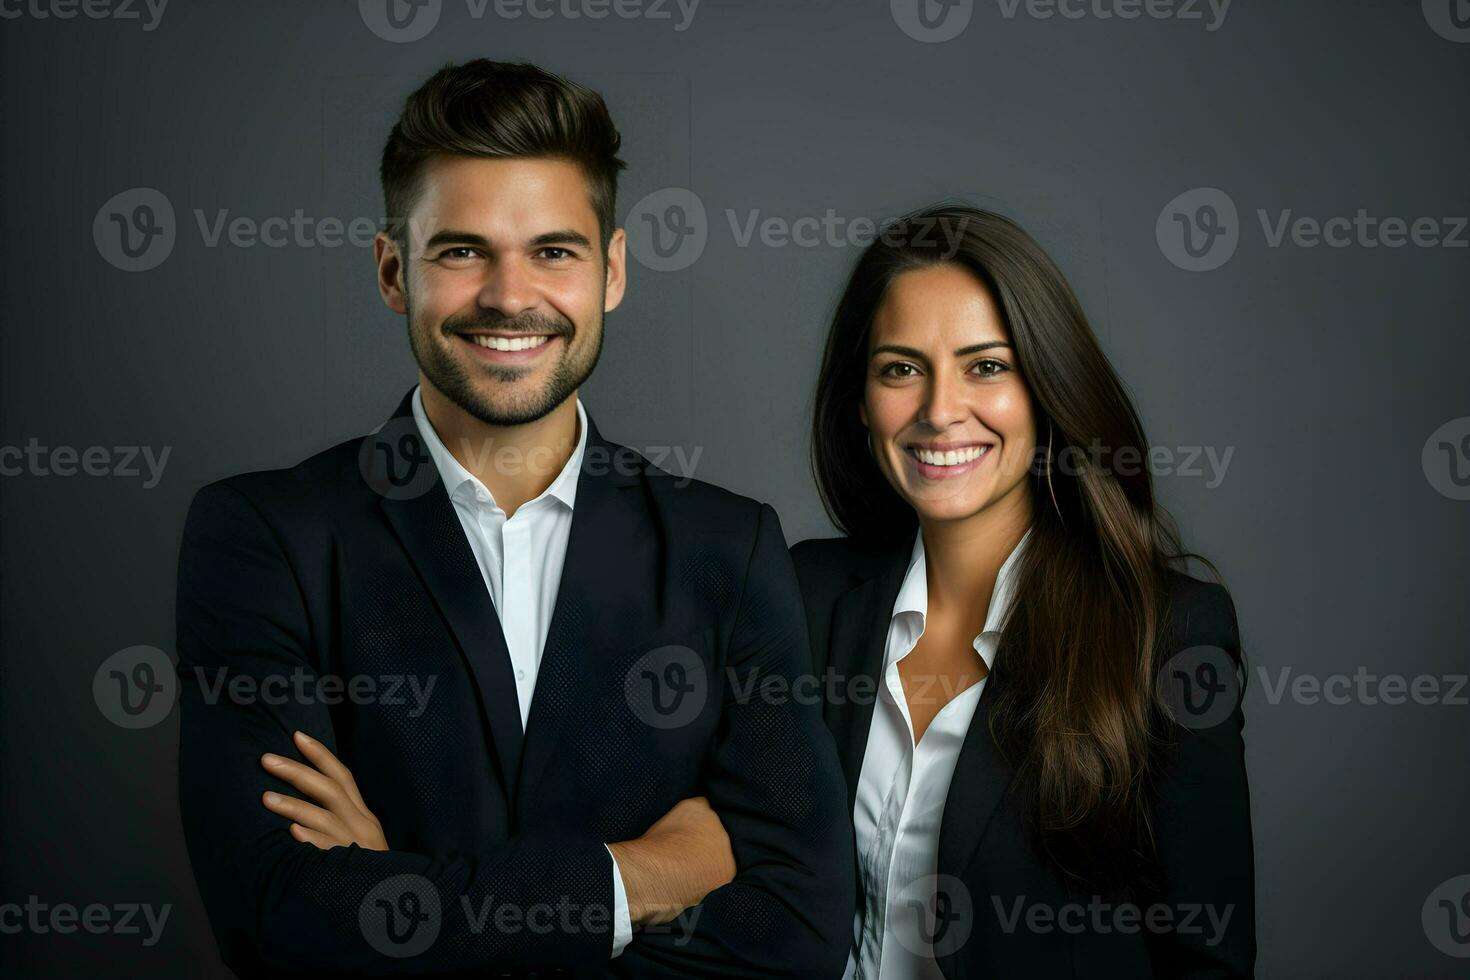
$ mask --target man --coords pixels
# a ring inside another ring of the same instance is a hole
[[[773,693],[810,669],[802,601],[774,510],[696,480],[684,484],[601,436],[576,394],[600,355],[604,314],[618,306],[625,288],[625,237],[614,221],[619,137],[598,95],[535,67],[478,61],[442,69],[410,97],[382,155],[382,178],[390,228],[376,240],[379,293],[406,320],[420,380],[376,434],[339,445],[286,470],[246,474],[205,486],[191,504],[181,551],[177,613],[181,684],[181,804],[192,863],[226,962],[241,975],[349,973],[624,976],[840,976],[853,904],[852,848],[840,770],[816,706]]]

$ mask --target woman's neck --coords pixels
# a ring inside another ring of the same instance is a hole
[[[975,633],[983,629],[987,611],[983,604],[991,596],[1001,567],[1029,528],[1031,521],[1030,493],[1023,483],[1005,498],[966,518],[949,521],[920,521],[926,564],[926,580],[930,611],[949,609],[975,620]]]

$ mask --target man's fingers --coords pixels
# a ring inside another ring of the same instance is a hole
[[[307,829],[299,824],[293,823],[290,827],[291,834],[297,841],[310,843],[323,850],[341,846],[347,846],[347,842],[335,839],[331,836]]]
[[[268,772],[300,791],[308,800],[300,800],[277,793],[265,795],[277,797],[275,801],[265,800],[267,807],[293,819],[307,836],[294,833],[298,840],[308,841],[320,847],[343,846],[354,842],[367,849],[388,850],[388,845],[380,823],[363,804],[349,773],[323,746],[311,745],[314,761],[344,774],[345,780],[335,779],[309,765],[271,753],[261,756],[262,767]]]
[[[312,738],[298,730],[293,737],[296,745],[313,765],[321,772],[338,783],[352,802],[363,812],[368,812],[368,808],[363,800],[350,770],[321,742]]]
[[[336,782],[311,767],[272,753],[262,755],[262,764],[266,771],[288,783],[305,794],[313,801],[330,809],[353,805],[344,788]]]
[[[334,836],[341,836],[342,822],[331,812],[305,801],[268,791],[262,795],[263,804],[272,812],[285,817],[310,830]]]

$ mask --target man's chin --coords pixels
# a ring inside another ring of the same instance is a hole
[[[554,401],[544,384],[536,384],[527,379],[526,383],[512,382],[477,382],[466,403],[460,401],[460,407],[483,423],[499,426],[523,425],[539,420],[552,412],[561,403]]]

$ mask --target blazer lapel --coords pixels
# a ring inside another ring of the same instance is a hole
[[[500,621],[462,527],[427,448],[423,446],[411,410],[411,389],[391,419],[365,440],[359,463],[366,479],[379,493],[379,504],[451,630],[475,682],[492,737],[501,785],[508,803],[513,807],[513,791],[522,749],[523,736],[514,679]]]
[[[961,747],[941,820],[937,868],[940,875],[968,881],[966,871],[986,830],[1009,786],[1013,774],[992,738],[989,725],[995,682],[1003,683],[999,676],[993,675],[987,681]],[[963,960],[957,951],[937,959],[946,977],[955,978],[962,976]],[[975,895],[971,898],[977,906],[983,896]],[[976,906],[971,913],[977,916],[982,912]]]
[[[865,570],[863,580],[839,597],[834,606],[829,663],[845,695],[828,701],[824,714],[839,751],[849,791],[848,810],[853,808],[879,684],[892,609],[907,568],[908,546],[880,558]],[[961,747],[942,818],[938,852],[938,872],[961,878],[1009,785],[1012,772],[1001,757],[988,728],[996,675],[992,675],[984,690]],[[957,953],[939,957],[939,964],[946,977],[959,977],[963,969]],[[862,688],[863,696],[854,699],[852,685],[859,680],[872,686]]]
[[[990,731],[991,706],[995,698],[995,683],[1004,683],[1000,676],[992,676],[987,682],[961,747],[942,819],[938,853],[940,873],[959,875],[969,863],[987,826],[1010,783],[1013,774],[994,741]]]
[[[516,798],[523,805],[556,751],[560,729],[574,709],[577,689],[598,679],[599,649],[645,632],[653,604],[647,601],[647,592],[657,593],[657,582],[647,581],[650,563],[644,559],[658,544],[641,519],[634,491],[640,484],[634,463],[642,461],[630,451],[605,441],[588,415],[589,429],[560,584],[530,706]]]
[[[830,640],[829,670],[834,671],[839,696],[827,701],[824,714],[839,751],[848,789],[848,813],[852,812],[882,671],[883,660],[893,605],[907,567],[907,549],[900,549],[883,558],[876,569],[869,568],[870,576],[840,596],[834,606]]]

